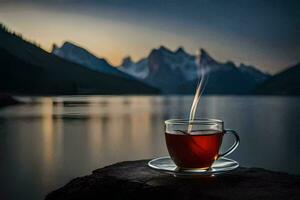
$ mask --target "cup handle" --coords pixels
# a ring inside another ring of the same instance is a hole
[[[224,132],[224,136],[226,134],[232,133],[230,134],[233,134],[235,138],[235,142],[234,143],[225,153],[219,154],[218,158],[219,157],[223,157],[226,156],[230,154],[239,146],[240,140],[240,139],[237,133],[233,130],[225,130]]]

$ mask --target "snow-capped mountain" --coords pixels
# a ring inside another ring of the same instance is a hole
[[[160,91],[150,86],[135,79],[130,79],[89,69],[89,67],[66,60],[48,52],[25,40],[16,34],[8,31],[6,27],[0,23],[0,91],[3,93],[25,95],[67,95],[100,94],[108,95],[129,94],[158,94]]]
[[[148,76],[144,79],[145,82],[152,86],[159,88],[162,92],[167,93],[177,93],[177,89],[179,85],[185,81],[186,81],[184,74],[177,63],[178,62],[179,62],[180,57],[177,58],[172,52],[164,47],[159,47],[161,48],[152,50],[147,59],[148,61],[148,66],[147,66],[149,70]]]
[[[156,66],[151,66],[151,63],[149,63],[149,67],[155,68],[159,66],[158,65],[163,64],[168,65],[172,71],[178,71],[183,75],[186,80],[192,80],[198,77],[197,76],[195,72],[196,70],[197,72],[197,68],[195,64],[195,57],[186,53],[182,47],[178,48],[177,50],[173,52],[162,45],[157,51],[160,54],[161,58],[161,63],[156,63],[153,59],[154,63],[153,62],[152,65],[155,63],[158,66],[154,67]],[[151,62],[151,56],[152,54],[150,54],[149,58]],[[151,52],[154,53],[155,50]]]
[[[124,72],[129,74],[139,79],[145,79],[148,75],[149,74],[148,61],[147,59],[143,59],[135,63],[131,60],[131,57],[128,57],[124,58],[122,63],[121,65],[122,67],[117,68]]]
[[[206,86],[205,93],[216,94],[250,94],[258,84],[260,84],[268,79],[270,75],[266,74],[251,66],[247,66],[243,64],[236,66],[233,62],[229,61],[223,63],[216,60],[212,57],[203,49],[201,49],[199,55],[195,56],[188,53],[181,47],[174,51],[162,46],[152,50],[148,56],[136,62],[129,57],[124,58],[122,64],[117,68],[108,64],[105,59],[98,58],[86,50],[69,42],[65,42],[61,47],[55,47],[52,52],[53,54],[100,72],[130,78],[136,78],[151,86],[156,87],[166,94],[190,94],[194,93],[196,85],[199,80],[199,69],[204,68],[209,78],[208,82]]]
[[[210,94],[250,94],[254,90],[258,83],[252,76],[251,74],[246,72],[242,72],[233,62],[229,61],[223,63],[215,60],[203,49],[201,49],[200,54],[197,61],[200,69],[205,69],[205,75],[207,80],[205,89],[203,93]],[[193,80],[183,84],[180,89],[181,92],[186,93],[193,93],[197,84],[198,80]]]
[[[108,74],[116,75],[124,77],[129,78],[131,79],[132,77],[127,75],[127,74],[122,72],[109,64],[105,59],[96,57],[91,53],[85,49],[74,44],[70,42],[65,42],[61,47],[57,47],[55,44],[53,50],[52,48],[52,53],[60,57],[81,65],[85,66],[93,70]]]
[[[149,74],[152,69],[152,73],[156,71],[156,66],[162,65],[162,64],[170,66],[170,70],[174,71],[179,70],[182,74],[186,80],[191,80],[195,79],[197,75],[195,73],[196,69],[195,60],[194,56],[187,53],[182,47],[178,48],[175,52],[170,51],[170,50],[163,46],[160,47],[160,48],[152,50],[147,58],[144,58],[135,63],[128,57],[124,58],[122,63],[119,69],[136,77],[140,79],[145,79]],[[160,60],[156,57],[161,57],[161,60]]]
[[[206,93],[214,93],[245,94],[249,93],[254,89],[256,85],[261,83],[268,79],[270,76],[260,71],[253,67],[242,64],[238,67],[231,61],[223,63],[215,60],[202,48],[198,57],[188,53],[181,47],[174,51],[172,51],[163,46],[159,48],[152,50],[148,57],[141,60],[135,63],[129,58],[124,59],[123,63],[119,69],[134,76],[139,79],[143,80],[147,83],[160,89],[165,93],[194,93],[195,87],[199,79],[198,68],[204,68],[208,76],[209,74],[209,79],[206,90]],[[197,60],[199,58],[198,65],[196,64]]]
[[[222,63],[212,58],[204,49],[200,49],[200,53],[199,58],[200,59],[199,63],[200,67],[205,67],[207,72],[212,73],[218,71],[230,71],[235,70],[236,67],[234,63],[230,61],[228,61],[224,63]]]
[[[165,93],[177,93],[177,89],[179,85],[186,81],[193,80],[197,78],[197,68],[195,64],[195,56],[189,54],[181,47],[174,52],[170,50],[163,46],[162,46],[157,49],[152,50],[147,58],[144,58],[135,63],[128,57],[124,59],[122,64],[119,69],[134,76],[139,79],[141,79],[150,85],[161,89]]]

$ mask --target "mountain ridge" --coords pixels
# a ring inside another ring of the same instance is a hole
[[[194,94],[196,85],[199,81],[199,71],[204,69],[209,79],[204,92],[206,94],[251,94],[300,95],[298,86],[299,64],[292,66],[284,71],[273,76],[260,70],[254,66],[248,65],[242,63],[237,65],[231,61],[221,62],[215,59],[204,49],[199,49],[200,54],[195,55],[189,54],[181,45],[174,51],[162,45],[157,48],[152,49],[147,56],[135,62],[129,57],[125,57],[121,65],[117,68],[112,66],[103,58],[99,58],[87,50],[72,42],[68,41],[64,42],[61,48],[55,45],[51,54],[40,48],[38,44],[24,40],[20,34],[10,31],[0,23],[0,59],[2,67],[0,66],[2,74],[14,74],[12,79],[17,77],[22,80],[25,85],[31,81],[38,83],[30,86],[33,88],[45,84],[49,91],[57,89],[63,90],[63,87],[58,86],[59,81],[63,84],[67,82],[66,88],[70,91],[76,92],[82,85],[91,82],[83,87],[90,91],[104,93],[110,92],[100,84],[93,85],[92,81],[105,83],[106,87],[113,89],[114,93],[123,93],[132,92],[136,86],[143,88],[147,91],[137,90],[141,93],[153,92],[156,93],[159,89],[164,94]],[[1,84],[2,89],[12,83],[5,75]],[[24,75],[17,75],[19,70],[33,79],[24,79]],[[22,68],[23,66],[27,66],[32,71],[32,75]],[[119,88],[115,82],[125,83]],[[61,74],[66,74],[72,72],[78,75],[69,74],[63,77]],[[124,85],[127,91],[122,91]],[[11,68],[6,70],[5,65]],[[104,91],[99,91],[100,87]],[[22,84],[18,84],[22,88]]]
[[[166,93],[193,94],[198,81],[199,81],[198,72],[198,67],[203,68],[204,66],[210,77],[205,93],[210,94],[221,94],[225,93],[232,94],[248,94],[252,93],[255,87],[271,77],[269,74],[263,72],[252,66],[247,66],[243,64],[236,66],[232,61],[220,62],[216,60],[204,49],[200,49],[198,57],[188,53],[181,47],[174,51],[169,49],[164,46],[160,46],[159,48],[151,50],[150,54],[146,58],[142,58],[146,64],[141,66],[139,62],[134,63],[132,60],[125,60],[120,67],[120,69],[136,77],[135,71],[129,69],[139,69],[139,73],[141,73],[143,67],[147,72],[142,78],[146,83],[159,88]],[[197,59],[201,60],[199,66],[195,63]],[[240,85],[244,85],[243,89]],[[240,90],[236,88],[240,86]],[[225,83],[226,88],[223,87]],[[232,86],[237,85],[235,88]],[[130,62],[130,68],[128,65]],[[217,89],[218,86],[221,89]]]
[[[267,80],[271,76],[268,74],[263,72],[252,66],[241,64],[238,66],[231,61],[221,62],[214,59],[205,49],[201,48],[198,56],[187,53],[182,46],[173,51],[162,45],[157,48],[152,49],[149,53],[147,57],[139,59],[136,63],[129,57],[124,58],[121,65],[116,69],[134,77],[151,86],[158,88],[165,94],[193,94],[199,78],[198,66],[195,60],[200,59],[200,68],[204,66],[210,75],[210,80],[205,93],[210,94],[228,93],[229,94],[252,94],[257,86]],[[75,62],[79,59],[77,58],[65,56],[66,52],[62,45],[61,49],[60,56]],[[88,66],[85,59],[82,56],[79,60],[84,65]],[[96,57],[92,53],[90,56]],[[76,48],[82,48],[77,46],[76,46]]]
[[[8,93],[45,95],[74,94],[138,94],[142,93],[157,94],[158,90],[148,86],[144,83],[132,79],[132,80],[114,75],[102,73],[91,70],[84,66],[66,60],[53,54],[49,53],[35,45],[29,42],[24,40],[17,35],[9,32],[2,26],[0,28],[0,91]]]
[[[130,79],[133,79],[133,77],[129,76],[112,66],[103,58],[99,58],[94,55],[90,52],[84,48],[79,46],[79,45],[72,43],[69,41],[65,41],[61,47],[56,46],[58,45],[52,45],[54,46],[51,53],[56,55],[60,57],[76,63],[79,64],[86,66],[90,69],[104,73],[115,75]]]
[[[270,95],[300,95],[300,62],[296,64],[291,66],[285,70],[275,75],[268,80],[266,81],[256,89],[256,94],[265,95],[265,94]]]

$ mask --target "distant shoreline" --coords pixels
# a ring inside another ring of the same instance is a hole
[[[7,94],[0,94],[0,107],[8,106],[13,105],[21,103],[13,97]]]

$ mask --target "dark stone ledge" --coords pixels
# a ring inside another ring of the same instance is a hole
[[[183,178],[175,177],[169,174],[162,173],[149,168],[147,165],[147,160],[142,160],[138,161],[128,161],[119,163],[96,170],[90,175],[77,178],[73,180],[61,188],[52,192],[46,196],[46,200],[59,200],[63,199],[67,200],[84,199],[154,199],[198,199],[228,199],[232,200],[239,199],[246,200],[261,199],[265,200],[270,199],[280,199],[284,200],[289,199],[300,199],[300,176],[277,172],[270,171],[259,168],[245,168],[241,167],[234,171],[226,174],[220,174],[213,177],[205,176],[199,176],[195,178]]]

